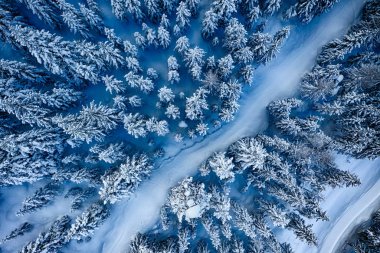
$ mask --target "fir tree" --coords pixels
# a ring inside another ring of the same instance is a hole
[[[110,203],[112,204],[124,198],[129,198],[140,184],[145,179],[150,175],[152,168],[149,160],[147,156],[143,154],[144,155],[135,155],[131,157],[126,157],[125,161],[122,163],[118,169],[107,174],[102,177],[103,186],[101,188],[99,193],[101,197],[105,204]]]

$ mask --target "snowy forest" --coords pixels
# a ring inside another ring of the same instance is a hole
[[[0,253],[215,253],[335,253],[378,253],[380,248],[380,2],[375,0],[45,0],[0,0]]]

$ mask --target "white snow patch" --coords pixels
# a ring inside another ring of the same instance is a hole
[[[202,216],[203,211],[200,205],[196,205],[194,206],[193,206],[187,209],[185,213],[186,219],[189,220],[194,218],[198,218]]]
[[[180,121],[178,125],[180,128],[187,128],[188,126],[186,122],[184,121]]]

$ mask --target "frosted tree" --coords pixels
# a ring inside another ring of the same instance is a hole
[[[154,117],[150,118],[146,121],[146,127],[147,131],[156,133],[159,136],[164,136],[169,133],[169,130],[167,121],[163,120],[158,120]]]
[[[173,92],[170,88],[168,88],[165,86],[164,86],[158,90],[158,96],[160,101],[163,102],[168,103],[173,101],[175,96]]]
[[[313,68],[312,71],[304,75],[301,82],[301,91],[303,96],[310,99],[315,102],[322,100],[326,100],[327,97],[334,95],[335,91],[334,91],[339,83],[339,79],[343,77],[340,73],[339,66],[335,65],[329,65],[323,68],[318,65]]]
[[[149,27],[144,23],[143,22],[142,27],[143,31],[145,31],[145,35],[147,46],[152,46],[157,47],[158,45],[157,36],[156,31]]]
[[[252,170],[261,169],[264,165],[265,160],[267,153],[264,148],[262,144],[253,138],[249,137],[245,137],[247,138],[243,138],[231,145],[229,149],[234,158],[234,162],[239,165],[239,171],[246,170],[244,169],[251,168]]]
[[[200,136],[204,136],[206,135],[209,128],[208,127],[206,123],[200,122],[202,123],[197,124],[196,129],[196,130]]]
[[[170,45],[171,40],[169,31],[165,28],[163,26],[159,26],[157,34],[157,37],[158,43],[161,47],[166,48]]]
[[[104,24],[102,18],[99,14],[99,11],[94,10],[90,8],[88,8],[83,4],[79,4],[80,10],[81,13],[84,19],[89,25],[92,29],[97,31],[100,33],[104,31]]]
[[[24,235],[24,234],[29,232],[33,230],[33,225],[27,222],[24,222],[18,227],[10,232],[1,242],[2,243],[6,242],[20,236]]]
[[[213,215],[223,223],[221,224],[227,224],[232,218],[231,214],[230,213],[231,205],[231,201],[229,196],[229,192],[228,188],[224,188],[223,191],[216,187],[212,187],[211,192],[212,196],[211,201],[211,207],[213,210]]]
[[[226,157],[226,153],[224,152],[215,152],[208,161],[210,167],[221,180],[233,181],[234,179],[234,175],[233,168],[234,170],[233,158]]]
[[[113,144],[114,143],[110,144],[106,147],[102,147],[98,145],[96,145],[90,148],[90,152],[95,153],[98,159],[110,164],[114,163],[123,159],[125,155],[124,151],[124,147],[123,143],[119,143]]]
[[[75,221],[72,225],[66,236],[67,240],[81,240],[92,235],[96,229],[100,226],[109,215],[109,210],[107,206],[101,203],[94,203],[79,216],[77,217]]]
[[[326,0],[322,2],[321,2],[314,0],[310,0],[306,1],[297,1],[296,5],[291,6],[289,10],[287,11],[286,16],[287,18],[291,17],[296,16],[303,22],[307,23],[311,21],[315,16],[317,16],[326,11],[338,1],[334,0]]]
[[[299,238],[305,241],[309,244],[312,245],[316,245],[317,243],[317,239],[313,233],[311,229],[312,225],[306,225],[304,220],[298,215],[295,213],[290,213],[288,216],[289,220],[290,220],[288,224],[287,223],[287,228],[292,229],[298,238]]]
[[[178,107],[173,104],[169,103],[169,104],[166,109],[165,114],[168,118],[175,119],[180,118],[180,112]]]
[[[167,15],[165,14],[163,14],[161,18],[160,25],[162,27],[166,29],[168,29],[170,25],[170,22]]]
[[[181,36],[183,37],[178,38],[176,42],[175,51],[183,55],[186,53],[190,46],[189,39],[185,36]]]
[[[138,48],[128,40],[124,40],[123,43],[124,52],[129,56],[133,57],[137,57],[138,53]]]
[[[59,170],[60,166],[60,162],[64,146],[64,139],[61,133],[57,129],[51,128],[49,129],[30,130],[23,133],[6,135],[0,139],[0,153],[2,158],[0,162],[0,185],[19,185],[25,182],[32,183]]]
[[[248,65],[245,66],[240,69],[240,74],[245,84],[247,84],[251,86],[253,82],[254,72],[254,68],[252,66]]]
[[[228,21],[232,14],[236,12],[237,10],[236,5],[236,1],[234,0],[216,0],[212,2],[212,7],[214,11],[218,16],[219,19],[225,22]]]
[[[204,59],[203,58],[205,55],[205,51],[202,49],[198,47],[194,47],[196,48],[191,48],[186,51],[184,56],[184,60],[186,64],[189,68],[193,68],[194,66],[198,66],[202,67],[204,63]]]
[[[215,32],[218,28],[218,17],[216,13],[211,9],[211,10],[206,11],[204,17],[202,21],[202,34],[204,38],[209,38],[215,34]]]
[[[134,136],[135,138],[144,137],[147,135],[146,124],[146,120],[139,114],[138,113],[134,114],[130,113],[131,114],[124,115],[124,120],[123,118],[124,126],[124,127],[130,135]]]
[[[117,18],[122,19],[125,17],[126,12],[126,8],[125,1],[123,0],[111,0],[112,11]]]
[[[242,88],[240,83],[236,80],[231,80],[231,79],[227,82],[223,82],[220,84],[219,97],[221,98],[225,98],[229,100],[236,101],[240,98],[240,94],[242,93]]]
[[[178,143],[179,143],[183,142],[183,138],[182,134],[178,133],[174,135],[174,141]]]
[[[63,20],[69,28],[73,33],[78,33],[85,38],[86,38],[90,37],[89,28],[85,20],[84,21],[84,17],[72,4],[68,3],[64,0],[56,0],[56,3],[59,8],[62,12],[62,16]]]
[[[62,216],[55,221],[47,231],[41,232],[35,240],[30,242],[21,249],[20,253],[29,253],[50,252],[56,252],[67,243],[66,237],[68,233],[70,222],[71,220],[69,216]]]
[[[192,15],[195,16],[197,13],[197,11],[200,0],[185,0],[186,4],[188,7]]]
[[[20,45],[26,48],[32,56],[36,58],[37,62],[44,65],[44,67],[51,71],[53,74],[57,74],[67,76],[68,72],[86,80],[96,82],[98,78],[95,72],[96,67],[95,65],[82,62],[76,57],[77,51],[73,48],[73,44],[62,40],[63,37],[55,36],[48,32],[43,30],[39,31],[28,27],[23,27],[16,25],[18,26],[13,27],[11,34],[15,41]]]
[[[191,219],[200,218],[203,213],[210,208],[209,203],[210,205],[211,194],[206,193],[204,184],[199,184],[193,181],[192,177],[184,179],[178,186],[173,187],[170,191],[168,199],[168,204],[171,209],[173,213],[177,215],[179,221],[182,222],[183,218],[187,221],[190,221]]]
[[[145,78],[142,76],[136,74],[132,71],[130,71],[125,76],[124,75],[125,79],[130,86],[134,88],[135,87],[139,88],[142,91],[146,93],[148,93],[153,90],[154,86],[154,85],[153,81],[149,78]]]
[[[23,4],[27,8],[40,19],[49,25],[54,27],[58,25],[59,21],[55,13],[57,11],[54,5],[49,2],[50,1],[44,0],[16,0],[19,2]]]
[[[280,30],[274,35],[272,43],[268,50],[263,56],[262,60],[264,64],[269,62],[270,61],[275,58],[275,57],[278,53],[282,45],[289,35],[290,31],[290,27],[288,25]]]
[[[215,225],[213,221],[210,217],[207,217],[202,219],[202,223],[205,229],[209,236],[213,246],[216,250],[220,250],[222,242],[220,236],[220,232],[218,226]]]
[[[97,44],[99,54],[98,58],[102,59],[100,64],[98,63],[97,65],[102,67],[106,67],[110,65],[116,68],[124,64],[124,60],[119,49],[114,46],[113,43],[107,41],[105,42],[101,42]],[[95,58],[97,57],[94,57],[94,62],[98,61],[100,60]]]
[[[142,34],[138,32],[134,32],[134,36],[135,42],[137,46],[143,49],[145,49],[147,43],[145,38]]]
[[[204,63],[204,59],[203,58],[205,55],[205,51],[198,47],[194,47],[196,48],[191,48],[186,51],[184,56],[184,60],[186,64],[187,67],[189,67],[189,71],[194,79],[200,80],[200,77],[202,73],[202,67]]]
[[[140,64],[137,58],[133,57],[126,57],[125,62],[126,60],[126,65],[127,69],[134,73],[137,73],[142,72],[142,67],[141,69]]]
[[[128,156],[118,169],[118,170],[113,171],[106,174],[102,177],[103,184],[100,190],[99,194],[104,203],[109,203],[113,204],[120,200],[125,198],[129,198],[137,188],[150,174],[153,167],[152,166],[147,156],[143,154],[141,155],[135,155],[131,157]]]
[[[37,210],[42,208],[52,203],[54,199],[60,192],[60,187],[54,183],[50,183],[45,186],[40,188],[35,192],[33,196],[27,198],[23,201],[23,205],[21,209],[17,212],[17,215],[24,215],[28,213],[36,212]]]
[[[180,76],[178,71],[179,69],[179,65],[176,58],[173,56],[169,56],[168,61],[167,59],[168,65],[168,81],[173,84],[174,83],[178,83],[180,80]]]
[[[141,22],[143,20],[144,16],[144,14],[141,9],[141,2],[137,0],[128,0],[123,2],[126,9],[127,14],[131,14],[133,17],[137,22]]]
[[[53,109],[64,109],[75,102],[79,97],[80,93],[71,89],[55,88],[46,92],[37,91],[39,90],[32,88],[28,88],[28,84],[23,86],[13,78],[8,79],[0,79],[1,96],[0,101],[0,110],[14,116],[25,124],[36,125],[41,127],[46,127],[51,125],[50,118]]]
[[[226,78],[231,74],[233,69],[234,69],[234,62],[232,57],[229,53],[228,55],[218,60],[218,74],[219,74],[221,78],[225,79]]]
[[[255,227],[255,221],[253,215],[250,214],[247,209],[237,204],[235,204],[232,209],[235,214],[234,220],[234,224],[236,225],[238,229],[244,232],[246,236],[253,240],[257,237],[257,233]]]
[[[206,90],[202,88],[198,88],[191,97],[187,98],[186,99],[186,107],[185,111],[186,113],[186,117],[190,119],[191,120],[201,119],[203,116],[203,110],[207,110],[208,109],[208,105],[206,99],[209,92]]]
[[[284,210],[281,206],[274,203],[263,200],[261,201],[260,202],[260,209],[262,209],[265,213],[265,215],[269,217],[272,221],[275,226],[283,228],[289,223],[289,220],[285,214]]]
[[[152,20],[154,21],[158,21],[161,16],[160,13],[161,13],[160,2],[157,0],[144,0],[145,6],[147,9],[148,17]]]
[[[0,77],[5,79],[8,78],[13,78],[18,81],[20,82],[31,83],[42,83],[46,82],[48,77],[49,77],[46,72],[41,69],[27,63],[2,59],[0,59]]]
[[[186,4],[186,2],[182,1],[181,1],[178,6],[176,12],[176,25],[182,30],[188,26],[189,26],[190,22],[191,13]]]
[[[321,64],[325,64],[344,59],[347,54],[351,53],[354,49],[365,46],[366,44],[370,45],[376,43],[378,36],[378,25],[379,19],[378,12],[380,8],[378,3],[375,1],[370,1],[364,6],[361,19],[356,25],[352,26],[346,35],[339,39],[335,39],[323,46],[322,51],[318,56],[317,61]]]
[[[136,107],[140,107],[142,105],[142,101],[141,98],[136,95],[134,95],[128,98],[128,103],[131,105],[129,106]]]
[[[106,37],[107,37],[108,41],[114,45],[114,46],[121,47],[123,44],[124,43],[122,39],[116,35],[115,30],[107,27],[104,27],[104,31],[103,32]]]
[[[225,39],[224,46],[231,52],[238,50],[244,47],[245,47],[246,44],[248,40],[246,36],[247,36],[247,32],[244,27],[236,18],[232,18],[229,22],[227,27],[226,27],[224,32],[225,34]]]
[[[54,117],[53,121],[68,134],[75,140],[85,141],[88,143],[94,139],[96,140],[100,140],[104,137],[106,132],[111,130],[115,128],[119,119],[115,109],[99,104],[98,105],[93,101],[87,106],[83,106],[81,111],[77,115],[70,114],[64,117],[61,115]]]
[[[64,197],[67,198],[72,197],[73,199],[71,203],[71,212],[77,211],[83,207],[84,202],[96,194],[96,192],[95,188],[90,188],[84,189],[80,187],[73,187],[66,193]]]
[[[121,81],[117,79],[113,76],[112,75],[110,76],[106,75],[106,76],[102,78],[103,81],[106,87],[106,90],[112,94],[113,92],[120,93],[125,91],[126,89],[126,88],[125,84]]]
[[[279,10],[281,4],[281,0],[265,0],[264,3],[263,13],[267,15],[271,15],[275,13],[275,12]]]
[[[130,252],[133,253],[153,253],[155,252],[151,249],[146,237],[147,236],[141,235],[143,234],[138,233],[135,237],[130,244]]]

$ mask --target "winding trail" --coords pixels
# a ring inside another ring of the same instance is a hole
[[[368,219],[375,209],[380,207],[380,159],[371,161],[366,159],[360,160],[353,159],[347,160],[347,157],[340,155],[336,155],[336,163],[340,169],[347,170],[358,175],[362,183],[357,187],[353,187],[333,189],[327,189],[324,194],[325,198],[321,205],[322,210],[326,210],[330,221],[321,221],[317,222],[308,220],[313,224],[313,231],[316,235],[318,240],[318,247],[310,246],[297,239],[291,231],[283,230],[277,235],[281,241],[286,241],[290,243],[295,253],[327,253],[338,252],[339,249],[356,226]]]
[[[347,208],[343,214],[341,215],[332,228],[325,237],[320,246],[319,253],[331,253],[335,252],[340,248],[354,228],[363,222],[369,219],[372,213],[378,209],[380,204],[380,180],[377,180],[377,182],[355,202]],[[372,168],[374,169],[379,170],[379,166]]]
[[[130,241],[137,233],[153,227],[158,220],[160,207],[164,204],[169,189],[185,177],[195,174],[199,165],[214,152],[222,149],[242,137],[255,134],[265,129],[267,122],[265,109],[268,103],[278,98],[291,96],[295,92],[302,75],[313,67],[318,51],[325,43],[344,34],[357,17],[363,3],[363,0],[346,0],[339,3],[328,13],[324,14],[307,25],[299,27],[293,27],[291,34],[277,58],[271,64],[257,69],[254,81],[257,86],[242,98],[241,108],[234,121],[208,136],[202,141],[182,150],[174,147],[169,149],[171,153],[176,155],[163,161],[158,169],[152,175],[151,179],[142,184],[134,196],[130,200],[115,204],[112,216],[95,234],[91,244],[72,245],[70,249],[79,252],[123,253],[127,251]]]

